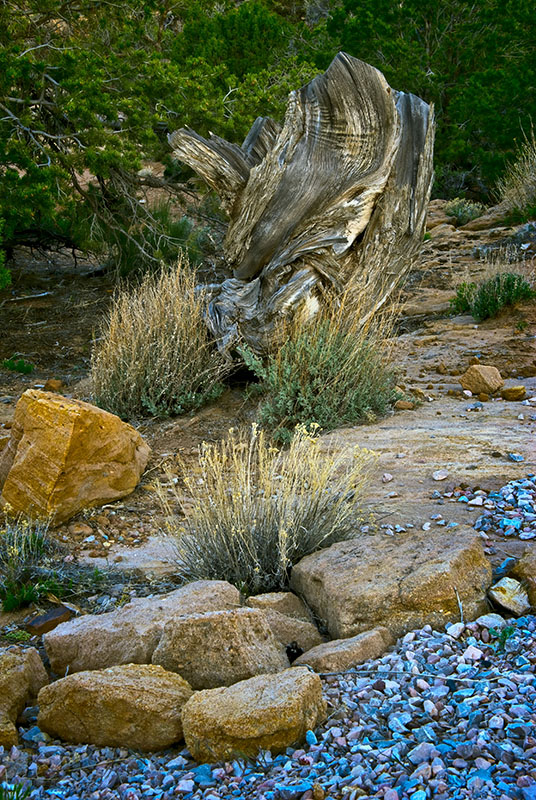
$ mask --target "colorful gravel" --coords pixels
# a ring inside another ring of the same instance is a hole
[[[407,634],[391,652],[348,673],[322,676],[330,717],[320,729],[307,734],[307,744],[275,757],[265,752],[256,763],[195,764],[186,750],[144,755],[116,749],[66,745],[48,740],[37,728],[30,709],[26,711],[26,726],[21,730],[24,746],[0,755],[0,780],[28,785],[31,798],[64,798],[70,800],[140,800],[147,797],[163,800],[218,800],[222,798],[269,800],[355,800],[361,798],[454,800],[458,798],[499,798],[503,800],[536,800],[536,617],[530,616],[507,622],[493,613],[467,625],[457,623],[441,633],[428,627]]]

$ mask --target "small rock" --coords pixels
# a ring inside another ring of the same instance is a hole
[[[410,751],[407,756],[410,761],[415,765],[418,765],[431,760],[436,757],[438,753],[433,744],[426,742],[422,742]]]
[[[476,620],[477,624],[487,629],[495,628],[499,629],[507,625],[507,621],[498,614],[490,613],[481,616]]]
[[[483,393],[491,395],[496,392],[503,386],[504,382],[498,369],[489,365],[476,364],[470,366],[466,372],[461,376],[460,381],[463,389],[471,392],[476,395]]]
[[[59,393],[63,389],[64,385],[63,381],[59,379],[48,379],[45,383],[43,388],[45,392]]]
[[[69,620],[74,616],[73,610],[63,605],[60,605],[53,608],[44,614],[38,615],[32,618],[26,625],[26,630],[33,635],[42,635],[52,630],[60,624]]]
[[[520,616],[530,609],[530,603],[527,593],[521,584],[516,579],[505,577],[490,588],[488,593],[490,598],[509,611]]]
[[[447,476],[449,475],[448,471],[444,469],[442,469],[435,471],[432,475],[433,481],[442,481],[449,477]]]
[[[465,625],[462,621],[448,626],[447,631],[448,635],[453,637],[453,638],[457,639],[461,636],[465,629]]]
[[[391,482],[394,478],[395,477],[391,474],[386,472],[382,476],[382,483],[386,484],[387,483]]]
[[[503,400],[510,401],[521,401],[525,399],[526,393],[526,389],[524,385],[517,385],[512,387],[506,387],[501,390],[501,396]]]
[[[480,660],[483,655],[483,651],[477,647],[473,645],[469,645],[466,649],[463,654],[464,659],[474,661]]]
[[[394,407],[397,410],[413,410],[415,407],[415,403],[411,401],[399,399],[395,402]]]

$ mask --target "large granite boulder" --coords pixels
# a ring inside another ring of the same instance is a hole
[[[44,644],[53,671],[58,675],[86,670],[95,670],[127,663],[149,664],[160,639],[164,627],[169,620],[185,615],[235,608],[240,605],[240,594],[235,587],[224,581],[197,581],[167,594],[149,598],[139,598],[114,611],[99,615],[85,615],[62,624],[44,636]]]
[[[194,689],[207,689],[222,686],[228,686],[262,673],[272,673],[283,670],[290,665],[283,646],[273,634],[263,612],[257,609],[240,608],[232,610],[208,612],[173,618],[165,625],[160,641],[153,654],[152,661],[170,671],[177,672],[189,682]]]
[[[459,620],[461,602],[466,618],[473,619],[487,610],[486,592],[491,582],[491,566],[484,554],[481,540],[473,529],[463,527],[437,533],[419,531],[390,537],[382,535],[361,535],[357,539],[338,543],[302,559],[292,570],[291,586],[304,597],[319,619],[323,620],[332,638],[346,638],[383,625],[396,637],[427,623],[439,627],[450,621]]]
[[[129,664],[101,670],[77,673],[61,679],[41,690],[38,699],[39,707],[38,726],[53,737],[74,743],[87,743],[99,746],[126,747],[138,750],[161,750],[183,739],[181,709],[192,694],[192,689],[184,679],[157,666]]]
[[[184,706],[182,716],[185,741],[192,756],[199,761],[212,762],[220,760],[229,760],[233,757],[256,757],[261,749],[267,749],[274,753],[282,752],[287,747],[302,741],[307,731],[322,722],[326,715],[326,704],[322,697],[322,686],[320,678],[304,667],[289,669],[277,674],[259,676],[237,683],[232,686],[196,692]]]
[[[0,745],[7,749],[18,743],[18,735],[15,723],[18,717],[27,705],[34,701],[40,689],[48,683],[48,676],[37,650],[33,648],[12,647],[0,652]]]
[[[137,485],[148,460],[150,449],[136,430],[113,415],[87,403],[46,392],[32,389],[24,392],[17,405],[9,443],[0,454],[0,489],[3,501],[15,511],[37,518],[52,518],[54,522],[65,521],[83,508],[96,506],[115,500],[131,493]]]

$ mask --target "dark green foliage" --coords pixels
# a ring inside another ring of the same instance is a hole
[[[478,284],[474,283],[463,283],[457,287],[456,297],[450,301],[452,312],[457,313],[470,312],[478,322],[495,316],[504,308],[522,300],[528,300],[536,297],[536,293],[524,277],[517,273],[502,272]]]
[[[23,374],[30,374],[34,369],[34,365],[26,361],[22,358],[18,358],[15,356],[13,356],[9,359],[4,359],[1,364],[3,368],[12,371],[19,372]]]
[[[517,225],[536,220],[536,205],[530,205],[520,209],[513,209],[509,215],[504,220],[506,224],[513,225]]]
[[[304,327],[290,330],[278,351],[263,362],[243,346],[240,351],[245,362],[260,381],[254,389],[263,395],[257,415],[259,424],[272,432],[276,441],[289,442],[297,424],[315,424],[326,432],[337,427],[370,421],[384,413],[395,398],[395,387],[394,371],[390,363],[379,331],[371,331],[366,335],[354,329],[347,330],[329,317]]]
[[[514,635],[515,631],[515,626],[507,625],[499,630],[493,628],[489,630],[493,636],[497,638],[496,646],[497,652],[504,652],[506,642]]]
[[[530,129],[530,119],[536,118],[536,64],[533,41],[534,5],[526,0],[486,0],[468,7],[462,0],[408,0],[396,4],[389,0],[343,0],[340,8],[333,10],[327,29],[343,50],[380,68],[393,88],[414,93],[435,104],[438,121],[436,156],[441,167],[452,173],[472,173],[472,184],[482,178],[489,189],[501,172],[521,131]],[[332,54],[325,53],[326,61]]]
[[[124,269],[159,265],[162,260],[175,260],[177,243],[188,245],[195,235],[187,220],[174,221],[139,202],[144,179],[138,172],[144,160],[169,158],[168,131],[187,124],[206,134],[210,130],[239,141],[259,113],[281,116],[289,90],[312,78],[317,69],[297,57],[294,39],[300,35],[304,24],[291,22],[258,2],[215,4],[207,0],[169,4],[148,0],[140,3],[129,0],[104,4],[86,0],[66,4],[58,0],[14,0],[0,5],[0,94],[4,108],[0,122],[0,216],[5,222],[5,244],[59,242],[110,255],[110,263]],[[200,241],[195,241],[190,255],[195,260]]]
[[[3,241],[3,236],[2,234],[4,226],[4,220],[0,217],[0,291],[10,285],[11,281],[10,273],[5,264],[5,252],[2,247]]]
[[[239,143],[258,114],[282,119],[289,91],[306,83],[342,49],[380,68],[394,88],[418,94],[437,105],[437,194],[484,196],[515,150],[515,141],[536,116],[536,63],[533,56],[533,5],[525,0],[486,0],[469,8],[460,0],[405,0],[404,4],[378,0],[249,0],[245,2],[126,0],[110,3],[81,0],[75,3],[58,0],[7,0],[0,5],[0,210],[6,251],[21,243],[40,244],[63,243],[94,251],[120,270],[160,266],[160,261],[175,258],[177,244],[187,247],[194,262],[203,239],[180,214],[177,221],[152,212],[149,204],[139,203],[145,178],[137,173],[145,161],[170,159],[167,132],[187,125],[206,135],[209,131]],[[164,175],[168,190],[175,192],[190,173],[172,167]],[[9,281],[0,246],[0,290]]]

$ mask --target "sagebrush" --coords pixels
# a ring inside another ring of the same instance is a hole
[[[253,389],[263,395],[258,410],[258,423],[272,432],[275,441],[289,442],[297,424],[313,424],[326,431],[342,426],[372,421],[387,410],[391,402],[395,399],[395,372],[391,355],[390,338],[394,317],[388,312],[378,314],[366,324],[359,322],[364,315],[344,297],[340,303],[327,303],[325,309],[305,324],[298,314],[280,330],[280,347],[263,361],[246,347],[239,348],[246,364],[255,374],[259,382]]]
[[[456,296],[450,300],[451,308],[454,313],[462,313],[469,312],[478,322],[495,316],[504,308],[523,300],[528,300],[536,297],[536,293],[527,279],[522,274],[511,272],[501,272],[479,283],[473,282],[465,282],[459,285],[456,290]]]
[[[477,218],[483,214],[485,210],[485,206],[480,203],[471,201],[467,199],[457,197],[450,201],[445,206],[445,212],[447,215],[455,218],[457,225],[463,225],[472,220]]]
[[[231,430],[227,439],[215,444],[203,444],[196,467],[179,462],[179,481],[170,474],[169,489],[161,485],[157,489],[167,517],[168,529],[176,541],[178,576],[184,580],[211,579],[227,580],[247,595],[287,588],[292,565],[303,557],[321,548],[358,535],[363,518],[362,501],[374,456],[367,450],[345,448],[338,452],[326,445],[315,435],[316,429],[299,426],[287,451],[273,447],[264,431],[253,424],[250,434]],[[179,518],[172,505],[185,507],[186,521]]]
[[[229,368],[211,339],[204,318],[207,297],[205,289],[196,287],[196,274],[182,256],[174,269],[162,268],[158,273],[146,275],[136,289],[119,291],[93,350],[91,372],[93,397],[97,405],[124,418],[148,415],[182,414],[218,397],[223,389],[222,380]]]

